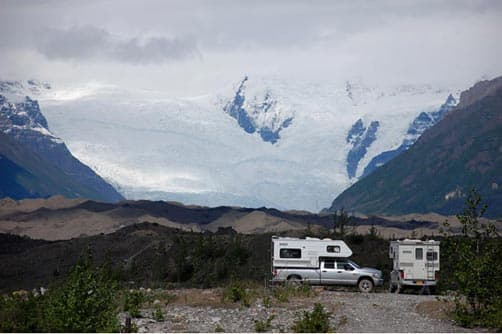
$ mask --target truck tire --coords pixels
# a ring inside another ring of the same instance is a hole
[[[298,287],[302,285],[301,277],[294,275],[287,278],[287,285],[293,287]]]
[[[362,278],[358,283],[358,287],[360,291],[364,293],[368,293],[372,291],[374,286],[373,282],[371,279],[367,278]]]

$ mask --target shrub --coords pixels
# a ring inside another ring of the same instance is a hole
[[[289,285],[281,286],[274,288],[273,292],[273,296],[280,302],[284,303],[288,302],[290,298],[297,297],[311,297],[316,296],[316,292],[312,289],[310,285],[306,284],[303,284],[297,287]]]
[[[40,323],[42,318],[40,312],[40,298],[44,298],[42,296],[36,297],[30,293],[23,297],[13,295],[11,296],[4,297],[0,295],[0,332],[35,332],[40,331]]]
[[[214,332],[221,333],[225,332],[225,329],[219,324],[218,323],[214,330]]]
[[[80,260],[73,268],[63,285],[49,293],[45,302],[41,305],[43,312],[41,330],[51,332],[115,332],[119,330],[119,326],[117,318],[117,306],[116,302],[117,284],[110,277],[110,272],[106,266],[93,268],[92,258],[89,252],[86,261]]]
[[[140,310],[140,308],[145,301],[146,301],[146,297],[144,293],[142,291],[136,290],[131,290],[126,292],[124,300],[124,304],[123,309],[124,311],[129,313],[131,317],[135,317],[136,318],[141,317]]]
[[[272,302],[270,296],[264,296],[263,299],[263,304],[266,308],[270,308],[272,304]]]
[[[6,298],[0,297],[0,332],[117,332],[119,328],[116,299],[117,283],[111,278],[109,269],[106,265],[101,267],[94,267],[92,263],[92,257],[89,252],[86,259],[81,258],[72,269],[69,275],[61,286],[52,288],[44,295],[35,295],[27,293]]]
[[[330,327],[329,322],[330,313],[326,312],[322,304],[316,303],[312,312],[305,311],[302,318],[298,319],[294,324],[292,328],[293,332],[304,333],[325,333],[330,331]]]
[[[158,306],[157,306],[154,311],[153,316],[154,320],[158,321],[156,322],[164,321],[164,315],[160,307]]]
[[[233,282],[226,288],[225,295],[225,299],[229,300],[232,302],[241,302],[242,305],[246,307],[250,307],[250,294],[240,282]]]
[[[265,321],[257,320],[253,321],[255,322],[255,331],[258,332],[270,332],[271,328],[272,330],[271,322],[275,317],[275,315],[270,315]]]
[[[443,250],[442,255],[449,259],[444,265],[441,285],[455,288],[455,309],[454,314],[457,321],[464,326],[470,327],[477,326],[502,329],[502,285],[500,281],[502,274],[502,246],[494,225],[489,223],[483,223],[479,219],[488,207],[481,205],[481,197],[473,188],[466,201],[466,207],[462,214],[456,215],[461,225],[461,235],[454,235],[454,232],[447,223],[444,224],[447,230],[442,246]]]

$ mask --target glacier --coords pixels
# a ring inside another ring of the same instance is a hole
[[[334,79],[323,83],[275,76],[255,77],[249,75],[199,96],[172,97],[160,88],[156,91],[127,90],[123,88],[95,84],[70,90],[53,87],[50,93],[37,95],[54,135],[64,139],[72,153],[118,189],[126,198],[139,199],[171,200],[191,204],[215,206],[224,205],[317,211],[329,206],[334,198],[363,175],[364,170],[371,160],[384,152],[397,149],[407,137],[409,128],[421,113],[429,115],[438,110],[450,94],[458,94],[459,89],[426,84],[386,86],[368,85],[356,80]],[[359,120],[367,133],[364,148],[352,157],[357,163],[348,168],[348,158],[357,143],[352,139],[348,141],[350,131]]]

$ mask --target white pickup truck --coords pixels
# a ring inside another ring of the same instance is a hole
[[[339,240],[308,238],[303,239],[295,238],[286,238],[272,237],[272,272],[273,276],[272,283],[282,283],[287,282],[291,284],[332,285],[350,285],[357,286],[363,292],[368,292],[372,291],[374,287],[383,285],[382,271],[371,268],[362,268],[352,261],[347,259],[353,253],[350,249],[343,241]]]

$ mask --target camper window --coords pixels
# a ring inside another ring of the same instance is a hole
[[[332,253],[340,253],[341,249],[340,250],[340,246],[336,246],[330,245],[328,246],[327,247],[327,252]]]
[[[438,259],[438,252],[427,252],[426,257],[427,255],[427,260],[430,261],[437,261]]]
[[[281,249],[280,250],[280,258],[301,258],[301,249],[293,249],[287,248],[283,248]]]
[[[421,248],[416,248],[415,253],[416,256],[416,260],[422,260],[423,258],[423,249]]]

